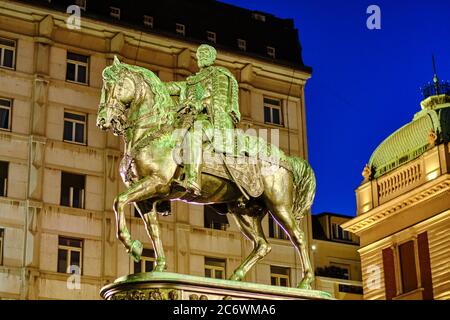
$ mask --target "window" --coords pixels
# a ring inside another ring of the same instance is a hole
[[[330,263],[331,270],[337,271],[336,272],[337,277],[341,279],[345,279],[349,280],[350,278],[350,265],[346,264],[331,262]]]
[[[225,259],[221,259],[211,258],[205,257],[205,277],[219,279],[225,279],[226,271],[226,263]]]
[[[72,82],[84,84],[88,84],[89,62],[89,57],[75,53],[67,52],[66,80]]]
[[[116,19],[120,19],[120,15],[121,11],[120,8],[114,7],[110,7],[110,16]]]
[[[153,28],[154,24],[153,18],[152,16],[144,15],[144,24],[146,27]]]
[[[82,240],[63,237],[59,237],[58,250],[58,259],[57,272],[62,273],[68,273],[72,274],[75,273],[81,275],[82,271],[82,266],[83,242]]]
[[[176,24],[176,33],[180,35],[185,36],[185,25],[177,23]]]
[[[0,161],[0,196],[2,196],[6,197],[7,195],[8,175],[9,164],[8,162]]]
[[[275,52],[275,48],[273,47],[267,46],[267,52],[268,56],[275,59],[276,55]]]
[[[316,270],[315,274],[316,276],[320,276],[339,279],[350,279],[350,274],[349,267],[350,266],[341,264],[335,263],[330,263],[330,266],[321,267],[317,267]]]
[[[265,15],[258,13],[252,13],[253,20],[254,18],[255,20],[265,22],[266,20],[266,19]]]
[[[332,238],[333,240],[352,241],[351,234],[347,231],[343,230],[341,226],[336,223],[332,223]]]
[[[0,265],[3,265],[3,254],[4,238],[4,229],[0,229]]]
[[[144,248],[141,256],[141,260],[138,262],[134,262],[134,273],[149,272],[151,272],[153,269],[155,261],[155,255],[154,250],[150,249]]]
[[[0,129],[9,130],[10,130],[11,126],[11,111],[12,101],[9,99],[0,98]]]
[[[85,184],[85,176],[81,175],[63,172],[61,174],[61,192],[60,205],[67,206],[77,208],[84,208]]]
[[[216,43],[216,33],[211,31],[207,31],[206,34],[207,32],[207,40],[212,42],[215,43]]]
[[[216,210],[209,206],[204,206],[204,227],[219,230],[226,230],[229,225],[229,223],[226,214],[220,214],[216,212]]]
[[[274,266],[270,266],[271,276],[271,285],[287,287],[290,286],[290,268],[284,267]]]
[[[86,9],[86,0],[76,0],[76,2],[75,2],[80,8],[81,9],[85,11]]]
[[[288,237],[284,231],[273,218],[270,214],[269,216],[269,237],[274,238],[285,240],[289,239],[288,238]]]
[[[246,51],[246,40],[241,39],[237,39],[238,47],[240,50],[245,51]]]
[[[264,120],[266,123],[270,123],[278,125],[282,125],[281,108],[281,100],[277,99],[268,98],[264,98]]]
[[[400,269],[401,281],[402,289],[402,293],[406,293],[417,289],[418,285],[416,265],[414,240],[409,241],[399,245],[398,249]]]
[[[86,120],[87,116],[85,114],[81,114],[69,112],[64,112],[64,123],[63,140],[67,142],[83,144],[86,144]]]
[[[16,41],[3,38],[0,38],[0,67],[11,68],[9,69],[14,69],[15,64],[16,42]]]
[[[358,294],[362,295],[363,293],[363,289],[361,286],[349,285],[343,284],[339,284],[338,289],[339,287],[339,292],[347,293]]]

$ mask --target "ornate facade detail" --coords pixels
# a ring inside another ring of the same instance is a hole
[[[179,300],[181,296],[181,290],[165,288],[160,289],[153,289],[133,290],[115,293],[113,293],[106,299],[111,300]]]

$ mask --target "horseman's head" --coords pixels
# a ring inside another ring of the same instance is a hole
[[[217,52],[216,52],[215,48],[211,46],[206,44],[203,44],[198,47],[196,54],[198,67],[201,68],[207,67],[213,65],[216,59]]]
[[[127,116],[127,111],[135,98],[136,89],[132,74],[127,69],[124,64],[120,63],[117,57],[114,57],[114,61],[112,65],[104,69],[102,74],[103,78],[103,85],[97,119],[97,125],[100,129],[105,130],[111,129],[115,135],[119,135],[123,134],[126,127]]]

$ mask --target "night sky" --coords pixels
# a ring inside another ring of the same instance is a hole
[[[373,1],[353,0],[290,0],[223,0],[223,2],[246,8],[270,13],[282,18],[293,18],[302,44],[304,62],[313,68],[313,74],[306,87],[307,129],[309,153],[309,161],[315,171],[317,179],[317,193],[312,213],[331,212],[352,215],[356,213],[355,190],[362,181],[361,171],[375,149],[386,137],[411,120],[414,114],[420,110],[421,93],[419,87],[433,79],[431,56],[435,55],[439,79],[450,80],[450,0],[377,0]],[[381,30],[370,30],[366,27],[367,7],[374,4],[381,8]]]

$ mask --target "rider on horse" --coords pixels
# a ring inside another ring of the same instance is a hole
[[[238,83],[230,71],[225,68],[213,65],[216,59],[216,50],[211,46],[202,43],[197,50],[196,55],[199,72],[188,77],[186,81],[168,82],[166,86],[172,96],[179,96],[180,113],[189,113],[191,120],[182,124],[188,131],[185,141],[188,145],[184,149],[184,157],[185,179],[179,183],[189,191],[197,195],[200,195],[201,185],[202,145],[205,132],[207,141],[211,141],[216,152],[223,153],[234,153],[234,141],[226,136],[232,134],[240,120],[238,97]]]

